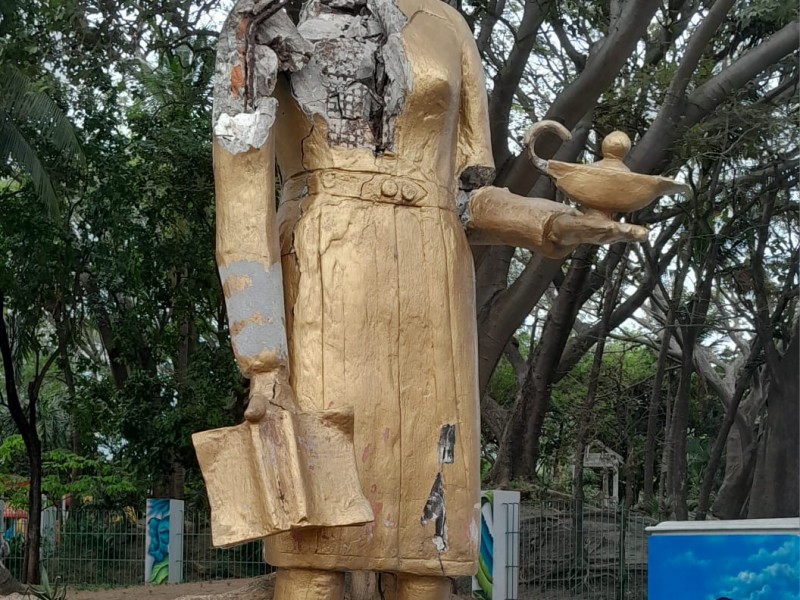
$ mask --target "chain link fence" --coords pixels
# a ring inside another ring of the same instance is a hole
[[[641,600],[647,597],[647,546],[645,528],[657,522],[640,514],[618,508],[600,508],[585,506],[579,512],[573,502],[565,500],[544,500],[508,506],[510,522],[516,522],[514,511],[519,513],[519,531],[509,530],[509,543],[519,543],[519,560],[506,566],[505,577],[519,577],[519,598],[501,600]],[[145,515],[129,509],[118,511],[79,510],[65,513],[52,508],[43,518],[42,564],[52,579],[59,577],[66,583],[79,586],[121,586],[140,585],[144,582]],[[257,542],[223,550],[212,548],[209,514],[188,512],[184,514],[183,582],[259,576],[270,572],[272,568],[263,563],[261,543]],[[4,562],[12,573],[18,576],[22,569],[22,545],[25,523],[6,519],[6,534],[12,553]]]

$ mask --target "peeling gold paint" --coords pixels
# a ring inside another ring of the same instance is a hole
[[[260,313],[256,313],[245,319],[233,322],[230,327],[231,336],[234,337],[238,336],[244,328],[251,324],[263,325],[265,321],[264,317]]]
[[[248,276],[230,276],[225,281],[223,285],[223,292],[225,297],[228,298],[235,294],[240,292],[252,286],[252,278]]]

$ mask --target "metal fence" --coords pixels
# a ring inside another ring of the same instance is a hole
[[[121,511],[106,511],[84,510],[65,512],[48,509],[55,512],[43,517],[42,538],[42,564],[51,580],[59,576],[64,583],[82,586],[126,586],[143,584],[145,576],[145,546],[146,542],[145,515],[129,509]],[[212,547],[209,514],[187,512],[184,516],[183,565],[183,582],[259,576],[273,570],[262,561],[261,541],[226,549],[217,549]],[[12,535],[7,535],[11,553],[3,562],[13,575],[19,576],[22,570],[22,546],[26,525],[24,521],[7,521],[5,526]]]
[[[516,522],[514,511],[519,513],[519,530],[508,529],[509,543],[519,543],[519,561],[509,561],[504,577],[519,577],[519,597],[498,600],[640,600],[646,599],[647,549],[645,527],[655,524],[654,520],[639,514],[619,509],[584,506],[580,512],[571,501],[545,500],[507,506],[509,522]],[[43,523],[43,565],[52,579],[56,577],[71,585],[129,586],[144,582],[145,532],[145,515],[129,509],[122,511],[75,510],[67,514],[57,511]],[[213,549],[208,514],[186,512],[184,517],[183,578],[184,582],[258,576],[272,571],[262,560],[261,543],[256,542],[224,550]],[[24,523],[11,523],[11,530],[18,534],[10,537],[11,555],[4,563],[14,575],[21,573]]]
[[[580,511],[574,502],[562,500],[545,500],[537,502],[527,502],[520,505],[519,565],[507,565],[507,572],[519,571],[519,598],[506,600],[643,600],[647,598],[647,544],[645,528],[657,524],[655,520],[640,514],[620,508],[598,508],[584,505]]]

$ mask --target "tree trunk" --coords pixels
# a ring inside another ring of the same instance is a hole
[[[672,339],[671,330],[674,324],[674,311],[671,307],[666,318],[662,335],[661,346],[657,360],[653,383],[649,401],[644,464],[643,501],[646,507],[653,505],[654,495],[654,482],[658,427],[658,414],[662,404],[663,383],[669,352],[669,347]],[[678,280],[680,276],[676,274],[676,297],[680,298],[683,292],[678,292]]]
[[[671,445],[673,450],[670,465],[670,486],[668,490],[670,510],[678,520],[688,520],[687,491],[687,440],[690,405],[691,379],[694,372],[693,363],[694,336],[690,333],[691,325],[684,329],[684,341],[678,390],[675,401],[673,416]]]
[[[630,510],[632,506],[636,503],[637,498],[636,479],[635,475],[636,455],[635,447],[629,434],[627,438],[627,456],[624,464],[625,480],[625,497],[623,506],[626,511]]]
[[[536,472],[539,437],[549,405],[553,375],[575,320],[580,293],[591,269],[592,248],[584,246],[579,248],[544,327],[541,341],[529,358],[529,369],[519,395],[512,415],[506,428],[498,453],[498,457],[489,478],[499,485],[507,484],[511,479],[519,477],[534,479]]]
[[[696,520],[704,520],[707,514],[713,485],[731,429],[734,424],[743,397],[752,377],[754,359],[758,352],[759,347],[757,337],[751,348],[749,361],[742,369],[737,379],[733,396],[729,399],[721,426],[710,452],[708,463],[704,471],[698,501],[698,506],[695,516]]]
[[[35,584],[39,582],[41,534],[42,492],[41,486],[42,480],[42,465],[41,446],[37,435],[31,437],[34,442],[31,448],[28,448],[28,456],[30,463],[30,484],[28,498],[28,520],[24,551],[22,581],[29,584]]]
[[[655,462],[657,445],[658,423],[658,414],[662,404],[662,389],[668,354],[668,349],[671,337],[669,318],[662,335],[662,343],[657,361],[652,388],[649,401],[644,464],[643,501],[646,506],[652,506],[654,497]]]
[[[40,370],[36,374],[28,389],[28,399],[27,414],[21,403],[17,388],[18,377],[15,371],[10,339],[5,321],[5,296],[0,289],[0,355],[2,359],[7,405],[12,418],[24,442],[28,456],[30,471],[28,515],[28,522],[23,561],[23,583],[38,583],[39,567],[41,516],[42,451],[37,429],[37,417],[36,406],[40,388],[46,374],[58,355],[60,348],[51,355]]]
[[[740,404],[739,413],[742,422],[737,421],[728,437],[725,450],[725,466],[723,480],[717,493],[712,509],[714,516],[721,519],[740,519],[746,517],[748,500],[753,479],[758,436],[754,432],[756,419],[765,402],[766,373],[762,372],[755,377],[747,399]]]
[[[670,375],[668,383],[668,395],[666,400],[665,413],[665,432],[664,436],[665,442],[662,448],[661,458],[659,470],[660,474],[658,481],[658,501],[659,515],[662,516],[668,514],[667,505],[667,491],[669,487],[669,470],[668,466],[670,462],[672,453],[670,443],[672,435],[671,429],[672,425],[672,408],[674,404],[674,400],[672,376]]]
[[[798,363],[800,359],[800,336],[796,330],[785,353],[781,358],[768,392],[766,425],[762,443],[759,450],[748,510],[748,518],[774,518],[799,516],[798,499],[800,495],[800,452],[797,435],[800,418],[800,385],[798,381]]]
[[[739,427],[735,427],[731,430],[726,444],[725,455],[725,467],[723,479],[711,509],[712,514],[718,519],[741,519],[746,517],[748,500],[752,484],[755,464],[756,446],[753,435],[749,435],[745,438],[741,433]]]

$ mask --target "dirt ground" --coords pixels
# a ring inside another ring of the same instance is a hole
[[[67,600],[172,600],[184,596],[228,593],[240,589],[254,586],[254,579],[239,579],[233,580],[215,581],[175,585],[141,586],[90,591],[84,590],[70,590],[67,596]],[[263,591],[265,587],[271,592],[273,584],[271,580],[256,585]],[[245,593],[241,596],[236,595],[236,600],[245,600],[253,595]],[[451,600],[463,600],[466,596],[454,596]],[[349,597],[346,593],[345,600]]]
[[[252,580],[246,579],[231,579],[233,580],[211,581],[173,585],[166,584],[162,585],[138,586],[125,588],[117,588],[101,590],[70,590],[67,596],[67,600],[173,600],[182,596],[191,595],[219,594],[233,591],[246,585]]]

